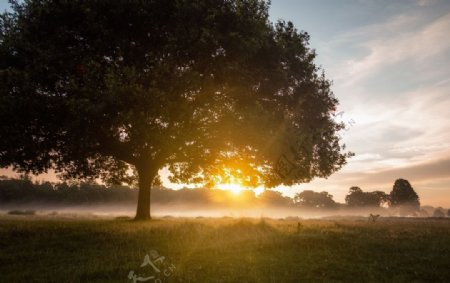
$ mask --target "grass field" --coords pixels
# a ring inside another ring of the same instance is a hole
[[[125,219],[74,219],[55,217],[21,216],[1,216],[0,221],[0,282],[133,282],[133,277],[128,274],[138,276],[134,282],[324,282],[450,282],[450,219],[405,219],[383,218],[374,224],[365,220],[303,220],[299,221],[290,220],[214,218],[193,219],[164,218],[145,223],[135,222]],[[153,266],[145,259],[147,254]],[[156,257],[157,253],[165,259]]]

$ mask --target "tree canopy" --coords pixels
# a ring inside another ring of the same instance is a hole
[[[314,63],[316,54],[309,46],[309,34],[299,31],[289,22],[280,21],[274,24],[268,20],[268,2],[255,0],[187,0],[137,1],[26,0],[12,2],[13,11],[4,13],[0,20],[0,166],[23,172],[42,173],[53,168],[64,177],[79,178],[101,178],[118,183],[130,180],[130,170],[134,169],[139,181],[138,219],[150,219],[150,189],[161,168],[170,168],[172,182],[201,183],[211,186],[218,182],[228,182],[231,176],[243,185],[273,187],[281,184],[290,185],[328,176],[344,165],[349,154],[345,153],[338,134],[343,125],[332,118],[338,102],[330,89],[331,83]]]
[[[409,214],[416,211],[419,211],[420,205],[419,197],[410,184],[408,180],[402,179],[397,179],[394,184],[393,188],[389,196],[390,206],[398,208],[401,214]]]
[[[384,203],[388,202],[388,195],[381,191],[365,192],[359,187],[354,186],[349,189],[349,194],[346,196],[345,201],[347,205],[355,207],[367,207],[365,206],[380,207]]]
[[[333,200],[333,196],[327,192],[323,191],[324,192],[315,192],[311,190],[304,190],[304,191],[295,195],[294,200],[297,205],[314,208],[336,208],[338,204]]]

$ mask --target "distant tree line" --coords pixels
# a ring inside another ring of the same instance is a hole
[[[138,197],[138,190],[127,186],[112,185],[108,186],[95,183],[68,183],[32,182],[28,177],[22,177],[19,179],[4,179],[0,180],[0,204],[36,204],[69,205],[107,204],[122,203],[127,203],[134,204]],[[162,204],[207,205],[228,204],[232,203],[244,206],[251,205],[263,205],[286,207],[292,206],[293,202],[291,198],[283,196],[279,192],[267,190],[257,197],[254,192],[250,190],[246,190],[242,192],[238,196],[229,191],[214,189],[198,188],[194,189],[188,188],[177,190],[170,189],[159,186],[152,191],[152,202]]]
[[[382,191],[365,192],[361,188],[354,186],[349,189],[349,192],[345,198],[345,205],[337,203],[333,200],[333,196],[326,192],[317,192],[310,190],[306,190],[296,194],[293,200],[296,205],[318,208],[336,208],[341,206],[345,206],[353,208],[374,208],[387,207],[398,210],[400,214],[413,214],[419,212],[420,208],[420,202],[417,194],[407,180],[399,179],[395,181],[392,191],[388,194]]]
[[[399,214],[404,215],[412,215],[417,214],[420,210],[420,202],[419,197],[407,180],[403,179],[397,179],[394,184],[392,191],[388,194],[382,191],[363,192],[361,188],[355,186],[350,188],[349,193],[345,198],[346,204],[350,207],[381,207],[383,206],[398,210]]]
[[[152,193],[152,202],[163,204],[208,205],[240,205],[244,206],[261,205],[276,207],[293,207],[314,209],[365,208],[379,209],[384,208],[394,209],[401,215],[409,215],[443,217],[450,212],[441,208],[431,211],[421,210],[419,197],[407,180],[397,179],[394,184],[392,191],[388,194],[382,191],[365,192],[361,188],[354,186],[350,188],[345,200],[345,204],[335,202],[332,195],[324,191],[320,192],[305,190],[296,194],[293,198],[287,197],[276,191],[267,190],[257,196],[250,190],[243,191],[237,196],[229,191],[202,188],[192,189],[185,188],[178,190],[167,189],[161,186],[155,188]],[[78,183],[70,184],[66,183],[34,182],[25,175],[18,179],[1,178],[0,183],[0,204],[37,204],[72,205],[126,203],[133,204],[137,200],[138,190],[125,186],[114,185],[108,186],[95,183]]]
[[[28,177],[17,179],[6,179],[0,180],[0,203],[5,204],[13,203],[18,204],[60,204],[64,205],[73,204],[103,203],[120,201],[121,202],[136,201],[137,197],[136,192],[128,187],[124,186],[115,186],[107,187],[103,185],[92,183],[87,183],[69,184],[65,182],[60,183],[40,182],[32,182]]]

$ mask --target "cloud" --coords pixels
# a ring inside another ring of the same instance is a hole
[[[423,204],[450,206],[450,200],[446,195],[450,186],[450,151],[443,158],[425,163],[418,163],[412,164],[398,168],[381,169],[374,172],[369,172],[363,169],[358,172],[348,172],[342,171],[335,174],[327,179],[317,179],[310,183],[298,185],[293,187],[281,187],[277,189],[284,194],[292,197],[298,192],[308,189],[319,191],[327,191],[331,193],[336,201],[344,202],[350,186],[359,186],[365,191],[382,190],[389,194],[396,179],[401,178],[408,179],[421,198]]]
[[[424,7],[432,5],[435,2],[432,0],[419,0],[418,3],[419,6]]]
[[[351,161],[356,162],[365,162],[370,161],[379,160],[383,157],[378,153],[364,153],[362,154],[357,155],[351,159],[353,160]]]
[[[349,94],[343,97],[344,104],[352,106],[345,114],[346,120],[351,118],[356,122],[343,137],[348,149],[356,153],[356,158],[352,159],[344,170],[351,172],[355,170],[377,170],[384,167],[395,168],[413,162],[425,162],[441,157],[450,147],[450,126],[448,119],[450,104],[450,71],[447,69],[447,76],[444,80],[439,77],[432,81],[418,86],[413,85],[408,91],[399,92],[392,90],[386,94],[381,94],[377,88],[369,89],[361,89],[362,81],[350,87],[340,85],[339,91]],[[367,156],[367,154],[380,156],[374,160],[361,160],[358,156]],[[406,80],[398,83],[409,85],[410,81]],[[418,78],[422,75],[416,72]]]
[[[353,180],[358,181],[358,180],[366,184],[379,184],[392,183],[395,179],[404,178],[416,182],[422,182],[445,178],[443,179],[450,178],[450,153],[447,157],[429,162],[425,163],[411,164],[413,165],[396,168],[392,168],[378,171],[372,173],[368,172],[350,173],[347,177]]]
[[[352,58],[346,61],[343,70],[337,80],[345,80],[345,84],[350,85],[354,84],[370,77],[389,67],[408,61],[418,63],[424,63],[432,57],[437,56],[450,49],[450,40],[448,40],[448,31],[450,28],[450,13],[449,13],[423,26],[416,27],[417,23],[421,21],[416,16],[400,15],[388,22],[381,24],[364,28],[355,33],[348,34],[341,37],[341,41],[361,40],[360,36],[368,39],[359,43],[359,48],[366,50],[365,55],[360,58]]]

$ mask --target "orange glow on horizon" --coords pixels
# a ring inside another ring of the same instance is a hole
[[[247,188],[239,184],[233,183],[228,183],[226,184],[219,184],[216,186],[218,189],[230,191],[232,193],[236,195],[239,195],[242,191],[247,190]]]
[[[260,186],[255,188],[246,187],[236,183],[226,183],[224,184],[218,184],[217,183],[216,188],[221,190],[228,191],[234,195],[237,196],[242,195],[240,194],[244,191],[253,191],[255,194],[255,196],[259,196],[265,190],[264,187]]]

